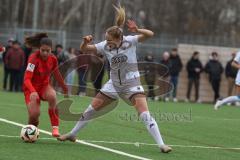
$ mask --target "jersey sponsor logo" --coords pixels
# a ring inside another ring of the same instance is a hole
[[[120,55],[115,55],[117,56],[112,57],[111,62],[111,68],[113,69],[117,69],[121,68],[122,65],[126,64],[126,63],[128,59],[128,57],[127,56],[123,54],[118,54]]]
[[[128,58],[126,55],[118,55],[116,56],[115,56],[111,59],[111,63],[114,64],[127,62]]]
[[[34,71],[35,67],[35,65],[31,63],[28,63],[27,69],[25,70],[32,72]]]

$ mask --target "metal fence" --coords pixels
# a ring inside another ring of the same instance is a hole
[[[180,35],[166,34],[162,33],[155,36],[155,37],[139,45],[138,50],[138,55],[140,60],[143,57],[148,53],[151,53],[158,59],[164,51],[168,51],[175,47],[179,44],[192,44],[216,46],[233,47],[238,47],[238,44],[240,44],[240,39],[233,39],[226,36],[211,36],[213,35],[205,36]],[[76,31],[72,32],[61,30],[51,30],[39,29],[33,30],[35,29],[17,28],[16,29],[10,28],[0,28],[0,42],[5,44],[9,38],[13,38],[23,42],[25,36],[38,32],[47,32],[54,42],[54,44],[62,44],[65,48],[72,47],[79,48],[79,44],[80,44],[82,40],[83,34]],[[102,40],[98,39],[94,41],[98,42]]]

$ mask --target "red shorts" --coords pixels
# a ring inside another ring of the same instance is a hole
[[[45,93],[45,91],[48,86],[43,86],[43,87],[36,89],[36,91],[38,94],[40,98],[38,101],[39,105],[40,103],[40,101],[43,100],[44,102],[44,98],[43,97]],[[30,102],[30,95],[31,93],[28,89],[24,89],[23,93],[24,92],[25,99],[25,103],[28,105]]]

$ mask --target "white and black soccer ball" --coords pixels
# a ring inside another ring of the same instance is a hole
[[[39,131],[37,127],[33,125],[27,125],[23,127],[20,134],[21,139],[25,142],[33,143],[34,142],[38,139],[39,135]]]

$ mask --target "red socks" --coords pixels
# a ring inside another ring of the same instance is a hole
[[[51,125],[54,126],[59,126],[59,118],[58,109],[56,108],[49,108],[48,110],[49,118],[50,116]]]

